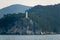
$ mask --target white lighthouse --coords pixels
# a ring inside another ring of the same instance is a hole
[[[28,18],[28,12],[26,10],[26,18]]]

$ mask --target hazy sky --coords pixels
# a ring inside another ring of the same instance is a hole
[[[51,5],[55,4],[60,3],[60,0],[0,0],[0,9],[4,7],[6,7],[13,4],[21,4],[29,6],[39,5],[37,4],[42,5],[48,5],[53,4]]]

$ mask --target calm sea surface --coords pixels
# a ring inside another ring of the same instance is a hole
[[[60,35],[0,35],[0,40],[60,40]]]

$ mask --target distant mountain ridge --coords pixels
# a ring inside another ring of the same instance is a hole
[[[27,10],[31,8],[30,6],[26,6],[18,4],[13,4],[15,5],[11,5],[2,9],[0,9],[0,19],[4,14],[8,14],[11,13],[9,14],[14,13],[23,13]]]
[[[51,9],[53,8],[57,11],[60,10],[60,4],[56,4],[54,5],[50,5],[44,6],[40,5],[36,5],[27,11],[29,11],[29,13],[35,13],[42,12],[50,10],[51,11],[55,11]],[[45,9],[45,10],[44,11],[44,9]]]

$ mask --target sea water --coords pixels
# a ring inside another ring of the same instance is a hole
[[[60,40],[60,35],[0,35],[0,40]]]

